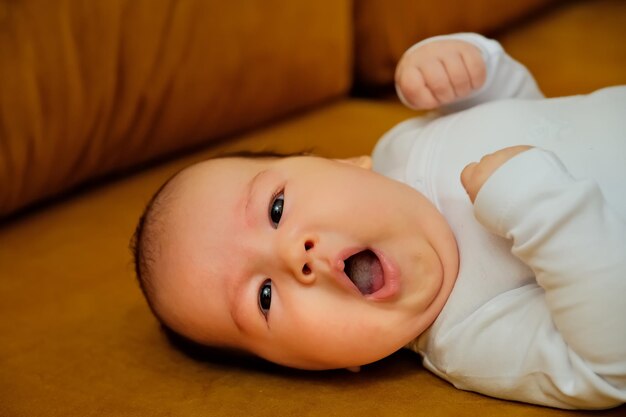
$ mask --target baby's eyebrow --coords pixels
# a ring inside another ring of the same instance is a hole
[[[246,197],[246,201],[244,209],[244,215],[246,220],[246,224],[250,224],[252,220],[255,216],[248,211],[252,198],[253,192],[256,187],[256,184],[261,176],[267,172],[267,169],[264,170],[260,171],[256,174],[252,178],[247,185],[247,189],[245,193]]]
[[[229,311],[230,315],[238,330],[243,333],[249,333],[246,329],[241,320],[243,304],[241,298],[243,280],[240,278],[236,285],[231,297],[229,297]]]
[[[245,274],[237,274],[239,275],[228,276],[224,278],[224,282],[226,282],[226,294],[228,311],[234,324],[241,333],[248,334],[249,332],[242,318],[245,315],[246,309],[244,297],[244,287],[247,281]],[[231,281],[232,285],[228,285],[228,281]]]

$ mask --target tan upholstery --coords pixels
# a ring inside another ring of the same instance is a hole
[[[188,357],[167,342],[150,313],[135,282],[127,245],[138,217],[153,191],[178,168],[226,150],[270,148],[289,151],[314,147],[321,155],[342,157],[369,152],[381,133],[413,113],[396,102],[349,97],[352,28],[351,13],[360,1],[248,1],[68,1],[0,0],[0,198],[3,213],[126,166],[135,168],[6,218],[0,225],[0,417],[60,416],[504,416],[626,416],[626,406],[595,413],[570,412],[499,400],[458,390],[423,369],[417,355],[402,351],[355,374],[343,371],[298,372],[255,361]],[[568,1],[514,25],[499,27],[498,36],[513,54],[531,67],[544,90],[550,94],[581,93],[607,84],[626,83],[625,27],[626,3],[621,0]],[[443,19],[449,12],[445,1],[428,1]],[[158,155],[167,159],[156,166],[137,165]],[[196,151],[176,156],[171,150],[193,145]],[[172,58],[166,68],[154,68],[164,54]],[[469,10],[486,2],[465,1]],[[111,51],[122,47],[127,55]]]
[[[349,0],[334,0],[297,2],[172,0],[99,0],[87,2],[70,0],[49,2],[23,0],[0,2],[0,136],[2,143],[0,158],[0,217],[33,202],[103,175],[243,130],[345,94],[350,87],[352,25]]]

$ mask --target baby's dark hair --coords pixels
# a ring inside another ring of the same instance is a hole
[[[155,291],[153,277],[154,264],[158,255],[158,233],[163,224],[162,222],[164,211],[168,205],[168,200],[172,198],[172,194],[173,188],[172,184],[182,170],[179,170],[167,179],[157,190],[149,200],[140,217],[130,242],[130,249],[133,257],[135,273],[139,286],[150,309],[159,322],[170,331],[156,308],[154,301],[154,295]]]
[[[179,175],[187,168],[183,168],[175,173],[162,184],[150,199],[140,217],[130,243],[130,249],[132,254],[137,281],[150,309],[160,324],[170,340],[175,339],[191,345],[195,343],[168,326],[163,319],[155,304],[154,268],[159,255],[159,236],[164,227],[164,219],[171,204],[171,200],[175,197],[176,181]],[[224,154],[211,159],[235,158],[235,157],[256,159],[263,158],[279,158],[310,155],[310,152],[284,153],[269,151],[240,151]]]

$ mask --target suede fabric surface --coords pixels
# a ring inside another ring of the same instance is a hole
[[[249,1],[159,0],[62,0],[49,2],[37,0],[3,1],[0,6],[0,217],[40,199],[53,195],[84,182],[195,145],[208,142],[345,94],[351,85],[352,30],[351,3],[347,0],[302,1],[258,0]]]
[[[249,358],[235,358],[209,353],[192,358],[169,344],[152,317],[136,283],[127,245],[140,213],[155,189],[176,170],[212,155],[238,149],[295,151],[312,148],[322,156],[345,157],[369,152],[379,136],[396,123],[416,114],[391,101],[350,98],[339,93],[345,80],[337,85],[337,97],[276,121],[259,125],[199,150],[98,184],[5,219],[0,225],[0,417],[63,416],[401,416],[626,416],[626,406],[599,412],[564,411],[495,399],[457,389],[423,369],[418,356],[405,350],[364,368],[358,375],[343,371],[303,372],[286,369]],[[529,65],[546,94],[580,94],[609,84],[626,83],[626,58],[624,51],[626,4],[622,0],[572,1],[501,31],[499,37],[513,55]],[[208,127],[179,120],[198,121],[201,93],[188,86],[180,92],[197,105],[184,104],[175,124],[167,110],[155,118],[181,128],[184,133],[177,137],[173,126],[167,131],[182,141],[189,135],[196,139],[210,132]],[[82,102],[56,110],[80,125],[94,109]],[[44,151],[60,156],[41,155],[48,165],[72,150],[70,146],[58,151],[52,145]],[[282,112],[289,112],[298,93],[282,92],[285,102],[277,103]],[[6,10],[22,2],[0,0],[0,22],[6,22]],[[341,19],[346,10],[328,2],[329,19]],[[26,168],[55,175],[55,169],[41,167],[31,158]],[[19,121],[22,133],[41,122],[25,117]],[[229,129],[237,129],[235,117],[220,113]],[[128,150],[114,153],[128,164],[133,157]],[[14,178],[0,177],[2,186],[15,187]],[[249,87],[258,94],[265,81],[258,81]],[[164,139],[154,145],[164,153],[168,149]],[[292,24],[291,34],[307,30],[300,25]],[[260,119],[280,117],[268,109]],[[59,138],[66,127],[52,125]],[[5,153],[8,145],[2,135],[0,152]],[[100,124],[113,117],[109,108]],[[0,36],[5,36],[8,28],[0,23]],[[14,104],[19,111],[23,97],[17,97]],[[0,74],[5,77],[8,69],[0,65]],[[12,108],[4,107],[4,121]],[[336,27],[339,37],[349,36]],[[104,146],[94,135],[95,146]],[[179,8],[194,3],[181,1]]]

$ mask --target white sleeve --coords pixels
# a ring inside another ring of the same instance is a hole
[[[426,39],[412,46],[407,52],[417,48],[427,43],[447,39],[455,39],[465,41],[474,45],[480,50],[486,65],[486,80],[483,86],[466,97],[444,106],[440,109],[446,112],[451,112],[463,110],[488,101],[510,98],[521,98],[536,99],[544,97],[527,68],[507,54],[498,42],[475,33],[460,33],[456,34],[437,36]],[[403,96],[396,83],[396,91],[399,98],[407,107],[411,107]]]
[[[524,357],[510,360],[513,369],[501,370],[519,376],[504,396],[508,398],[519,394],[521,400],[575,408],[601,408],[614,406],[626,401],[626,254],[626,222],[608,205],[595,181],[572,178],[558,158],[553,153],[536,148],[517,155],[497,170],[482,187],[475,200],[475,216],[492,233],[512,240],[512,253],[534,270],[538,287],[519,289],[528,292],[522,305],[512,308],[523,297],[511,298],[508,309],[493,316],[494,308],[490,313],[494,323],[507,317],[515,332],[511,342],[524,347]],[[540,402],[524,397],[530,392],[542,397]],[[476,337],[498,337],[487,331]],[[544,363],[545,370],[539,371],[533,364]],[[538,314],[543,308],[546,314]],[[495,356],[504,352],[493,352]]]

